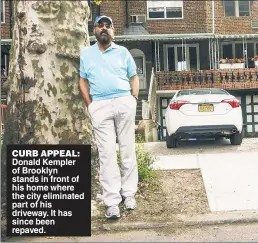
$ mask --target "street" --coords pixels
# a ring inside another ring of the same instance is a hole
[[[8,240],[11,242],[17,241],[30,242],[98,242],[258,242],[258,223],[251,223],[249,224],[237,224],[225,225],[192,227],[177,229],[169,228],[163,229],[136,231],[125,232],[115,233],[110,233],[97,235],[93,235],[90,237],[31,237],[13,238]]]

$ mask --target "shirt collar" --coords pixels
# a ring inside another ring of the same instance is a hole
[[[112,49],[117,49],[119,46],[113,42],[112,42],[110,47],[106,49],[106,51]],[[95,44],[94,43],[95,47],[95,48],[99,49],[98,46],[97,40]]]
[[[113,42],[111,44],[111,48],[113,49],[117,49],[119,46]]]

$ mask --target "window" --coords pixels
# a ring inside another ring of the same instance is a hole
[[[226,1],[224,0],[225,16],[235,16],[235,1]]]
[[[1,23],[4,23],[5,21],[5,2],[3,1],[1,1]]]
[[[147,6],[148,18],[151,19],[178,19],[176,18],[182,19],[183,17],[183,0],[167,1],[161,0],[163,1],[160,0],[156,1],[147,1]]]
[[[188,90],[182,90],[178,92],[177,96],[193,95],[197,95],[214,94],[228,94],[228,92],[224,90],[220,89],[190,89]]]
[[[246,45],[243,46],[243,43],[240,41],[236,42],[230,43],[222,43],[222,49],[221,47],[222,53],[221,58],[225,59],[226,58],[232,59],[235,58],[246,58],[248,59],[244,62],[247,62],[248,68],[254,68],[254,63],[252,60],[251,62],[251,58],[258,54],[258,43],[256,42],[248,41]],[[246,54],[247,56],[244,55],[244,49],[246,50]]]
[[[239,58],[244,57],[244,53],[243,49],[246,49],[247,53],[247,57],[250,57],[248,58],[255,56],[258,51],[257,49],[258,45],[256,42],[248,41],[247,46],[245,44],[243,48],[243,44],[240,40],[239,42],[234,42],[229,44],[227,43],[222,43],[222,58]]]
[[[250,16],[250,1],[246,0],[240,0],[238,1],[239,7],[238,5],[239,9],[239,16]]]
[[[225,15],[226,17],[233,16],[237,17],[246,16],[250,16],[250,1],[248,0],[224,0],[224,5]]]

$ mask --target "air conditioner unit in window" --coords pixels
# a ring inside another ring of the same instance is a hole
[[[258,29],[258,20],[251,20],[251,28],[256,29]]]
[[[130,16],[131,18],[131,23],[145,23],[146,21],[146,16],[144,15],[132,15]]]

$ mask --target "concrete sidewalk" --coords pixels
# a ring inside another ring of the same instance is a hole
[[[211,154],[197,154],[175,155],[157,156],[157,160],[152,167],[155,169],[168,170],[179,169],[201,169],[202,176],[208,199],[210,209],[212,212],[221,211],[248,210],[258,210],[258,152],[239,152],[237,153]]]
[[[251,211],[247,212],[244,212],[238,212],[216,213],[207,214],[190,217],[186,217],[185,215],[178,215],[176,221],[158,222],[140,222],[128,223],[112,222],[104,224],[101,229],[93,227],[92,233],[92,237],[75,237],[77,236],[69,237],[14,237],[6,239],[3,241],[12,242],[105,242],[109,241],[110,242],[119,241],[123,238],[123,242],[135,242],[135,239],[141,239],[140,243],[141,242],[149,242],[153,236],[149,238],[141,237],[137,236],[142,234],[145,230],[149,230],[145,233],[150,236],[151,232],[156,232],[156,234],[160,235],[165,232],[171,232],[171,239],[167,239],[166,242],[172,242],[170,240],[174,239],[175,235],[175,230],[182,229],[182,232],[188,232],[186,227],[190,227],[189,229],[192,234],[193,227],[197,229],[201,226],[214,226],[214,228],[218,228],[219,225],[224,224],[229,224],[233,227],[232,223],[242,223],[243,227],[247,223],[253,223],[258,222],[258,212]],[[125,234],[130,234],[128,238],[121,237]],[[211,242],[214,242],[214,239],[217,240],[214,234],[214,238]],[[252,229],[257,224],[253,224]],[[230,234],[232,229],[230,228]]]
[[[154,169],[168,170],[191,169],[201,169],[203,180],[207,195],[211,213],[191,216],[183,215],[173,215],[173,220],[168,216],[164,222],[137,222],[129,223],[115,222],[103,224],[103,230],[108,231],[120,231],[146,229],[156,229],[170,227],[175,227],[173,228],[188,226],[212,225],[238,223],[251,223],[258,222],[258,192],[257,188],[258,182],[258,152],[237,152],[239,153],[207,154],[194,154],[174,155],[158,156],[153,166]]]

